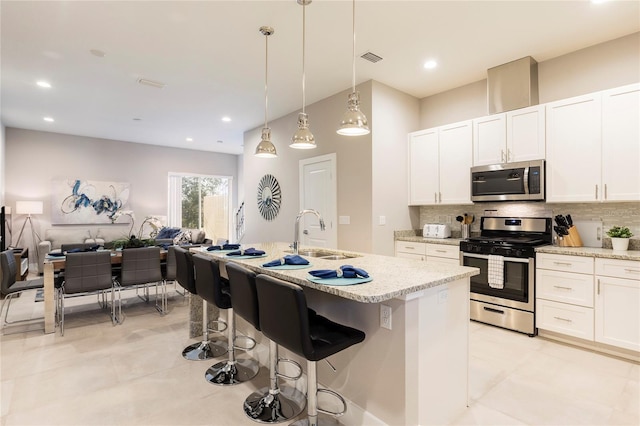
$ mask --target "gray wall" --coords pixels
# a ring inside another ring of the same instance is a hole
[[[6,167],[6,204],[15,208],[15,200],[44,200],[44,214],[33,219],[41,232],[50,227],[51,195],[52,179],[77,178],[107,181],[123,181],[131,183],[130,208],[139,219],[151,214],[167,215],[168,172],[179,172],[230,176],[234,178],[233,198],[237,201],[237,155],[232,155],[157,146],[12,128],[6,128]],[[12,219],[15,238],[24,219],[14,214]],[[23,237],[23,246],[31,239]],[[84,229],[98,227],[83,226]],[[67,227],[74,227],[77,225],[63,225]]]

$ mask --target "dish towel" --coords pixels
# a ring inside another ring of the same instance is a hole
[[[323,279],[328,278],[368,278],[369,276],[365,270],[348,265],[343,265],[337,270],[317,270],[309,271],[309,274],[315,277]]]
[[[308,265],[309,261],[298,255],[287,255],[282,258],[276,259],[272,261],[263,264],[262,267],[272,267],[284,265]]]
[[[265,252],[261,250],[258,250],[254,248],[248,248],[244,250],[240,250],[227,253],[227,256],[261,256],[265,254]]]
[[[504,288],[504,260],[503,256],[495,255],[488,255],[488,283],[491,288],[502,289]]]
[[[207,251],[226,250],[237,250],[240,248],[240,244],[225,244],[223,245],[217,245],[211,246],[207,248]]]

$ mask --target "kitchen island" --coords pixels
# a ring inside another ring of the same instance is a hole
[[[310,307],[333,320],[360,329],[366,333],[365,341],[329,358],[336,372],[326,362],[318,363],[318,377],[321,384],[340,393],[348,400],[349,410],[341,420],[346,425],[378,424],[407,425],[446,424],[454,420],[467,406],[468,376],[469,277],[479,273],[476,268],[424,262],[408,259],[360,253],[332,252],[355,257],[340,259],[306,257],[312,265],[307,269],[277,270],[261,267],[263,263],[288,255],[288,244],[283,243],[243,244],[267,252],[267,257],[236,259],[221,252],[191,249],[222,261],[221,270],[225,262],[234,261],[258,273],[270,275],[303,286]],[[336,269],[345,263],[367,270],[372,278],[371,282],[348,286],[331,286],[313,283],[307,279],[309,269]],[[381,304],[391,307],[390,329],[380,327]],[[250,354],[266,365],[267,350],[264,342]],[[245,323],[238,321],[240,329],[260,342],[262,336]],[[296,356],[283,349],[280,356],[301,360]]]

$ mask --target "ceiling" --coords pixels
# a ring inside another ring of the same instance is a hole
[[[243,132],[263,125],[265,113],[265,38],[258,30],[262,25],[272,26],[276,33],[269,37],[268,117],[272,119],[300,110],[302,103],[302,7],[294,1],[1,1],[0,5],[1,23],[1,119],[4,126],[235,154],[242,154]],[[421,98],[487,78],[485,69],[530,55],[540,62],[640,30],[640,1],[613,1],[595,5],[588,1],[356,1],[357,56],[369,51],[384,58],[375,64],[358,58],[356,83],[375,80]],[[306,95],[307,105],[349,88],[352,76],[352,3],[348,0],[316,0],[306,7]],[[166,84],[163,89],[137,84],[140,77]],[[422,65],[428,59],[438,60],[438,68],[426,71]],[[35,83],[46,79],[53,87],[44,90]],[[107,54],[103,57],[93,55],[92,48]],[[45,115],[54,118],[55,122],[44,122]],[[224,115],[232,121],[222,122]]]

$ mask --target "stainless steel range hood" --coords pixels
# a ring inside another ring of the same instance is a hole
[[[539,104],[538,89],[538,75],[537,62],[530,56],[522,58],[487,70],[488,106],[489,114],[493,114],[517,109]]]

